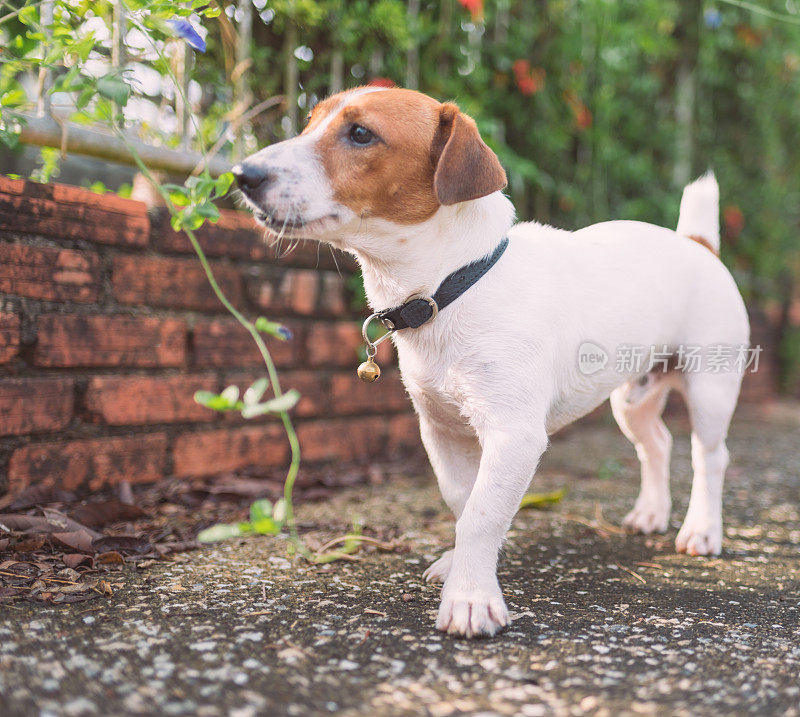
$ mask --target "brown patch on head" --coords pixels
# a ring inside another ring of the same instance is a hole
[[[444,105],[421,93],[398,88],[353,95],[342,93],[326,100],[315,108],[305,132],[314,132],[332,112],[336,112],[317,142],[317,150],[333,188],[335,199],[359,216],[384,218],[402,224],[417,224],[431,217],[442,204],[451,204],[484,196],[505,187],[505,175],[495,155],[481,140],[474,122],[451,104]],[[361,125],[371,131],[375,138],[368,146],[357,146],[349,138],[353,125]]]
[[[698,235],[688,235],[688,238],[704,247],[710,251],[716,256],[719,256],[719,253],[709,241],[703,237]]]

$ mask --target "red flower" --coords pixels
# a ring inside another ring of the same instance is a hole
[[[470,12],[473,21],[478,22],[483,20],[484,14],[484,0],[458,0],[461,5]]]
[[[529,61],[524,59],[517,59],[512,66],[512,71],[514,75],[516,84],[521,93],[525,95],[531,95],[537,92],[543,88],[546,74],[544,68],[531,68]]]
[[[723,209],[723,219],[728,235],[732,238],[738,237],[745,225],[744,215],[739,207],[735,205],[729,205]]]

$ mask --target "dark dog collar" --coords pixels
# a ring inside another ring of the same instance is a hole
[[[482,278],[499,259],[507,248],[509,240],[505,237],[490,255],[470,263],[453,272],[444,279],[432,297],[417,295],[411,297],[398,307],[378,312],[374,315],[390,332],[408,328],[418,328],[432,320],[441,311],[458,298]]]
[[[367,346],[367,360],[358,368],[358,375],[365,381],[375,381],[380,375],[380,370],[373,360],[379,344],[396,331],[411,328],[418,328],[434,319],[437,314],[461,296],[493,267],[507,248],[509,241],[506,236],[490,255],[470,263],[453,272],[442,281],[433,296],[417,295],[410,297],[400,306],[375,313],[366,319],[362,328],[362,334]],[[387,330],[386,334],[374,341],[369,340],[368,331],[369,325],[375,320],[380,321]]]

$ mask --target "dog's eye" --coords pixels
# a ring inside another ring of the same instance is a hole
[[[364,146],[369,144],[374,140],[375,136],[372,131],[361,125],[355,124],[350,128],[349,137],[350,141],[355,144]]]

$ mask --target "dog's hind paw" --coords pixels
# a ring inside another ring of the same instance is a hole
[[[468,591],[450,590],[445,585],[436,623],[437,629],[452,635],[463,636],[468,638],[494,635],[510,623],[510,617],[499,587],[492,590],[483,590],[477,589]]]
[[[670,503],[645,503],[637,500],[636,506],[622,520],[623,527],[634,532],[645,534],[662,533],[668,529],[671,509]]]
[[[445,582],[450,572],[452,563],[453,549],[447,551],[438,559],[429,566],[423,573],[423,578],[428,582]]]

